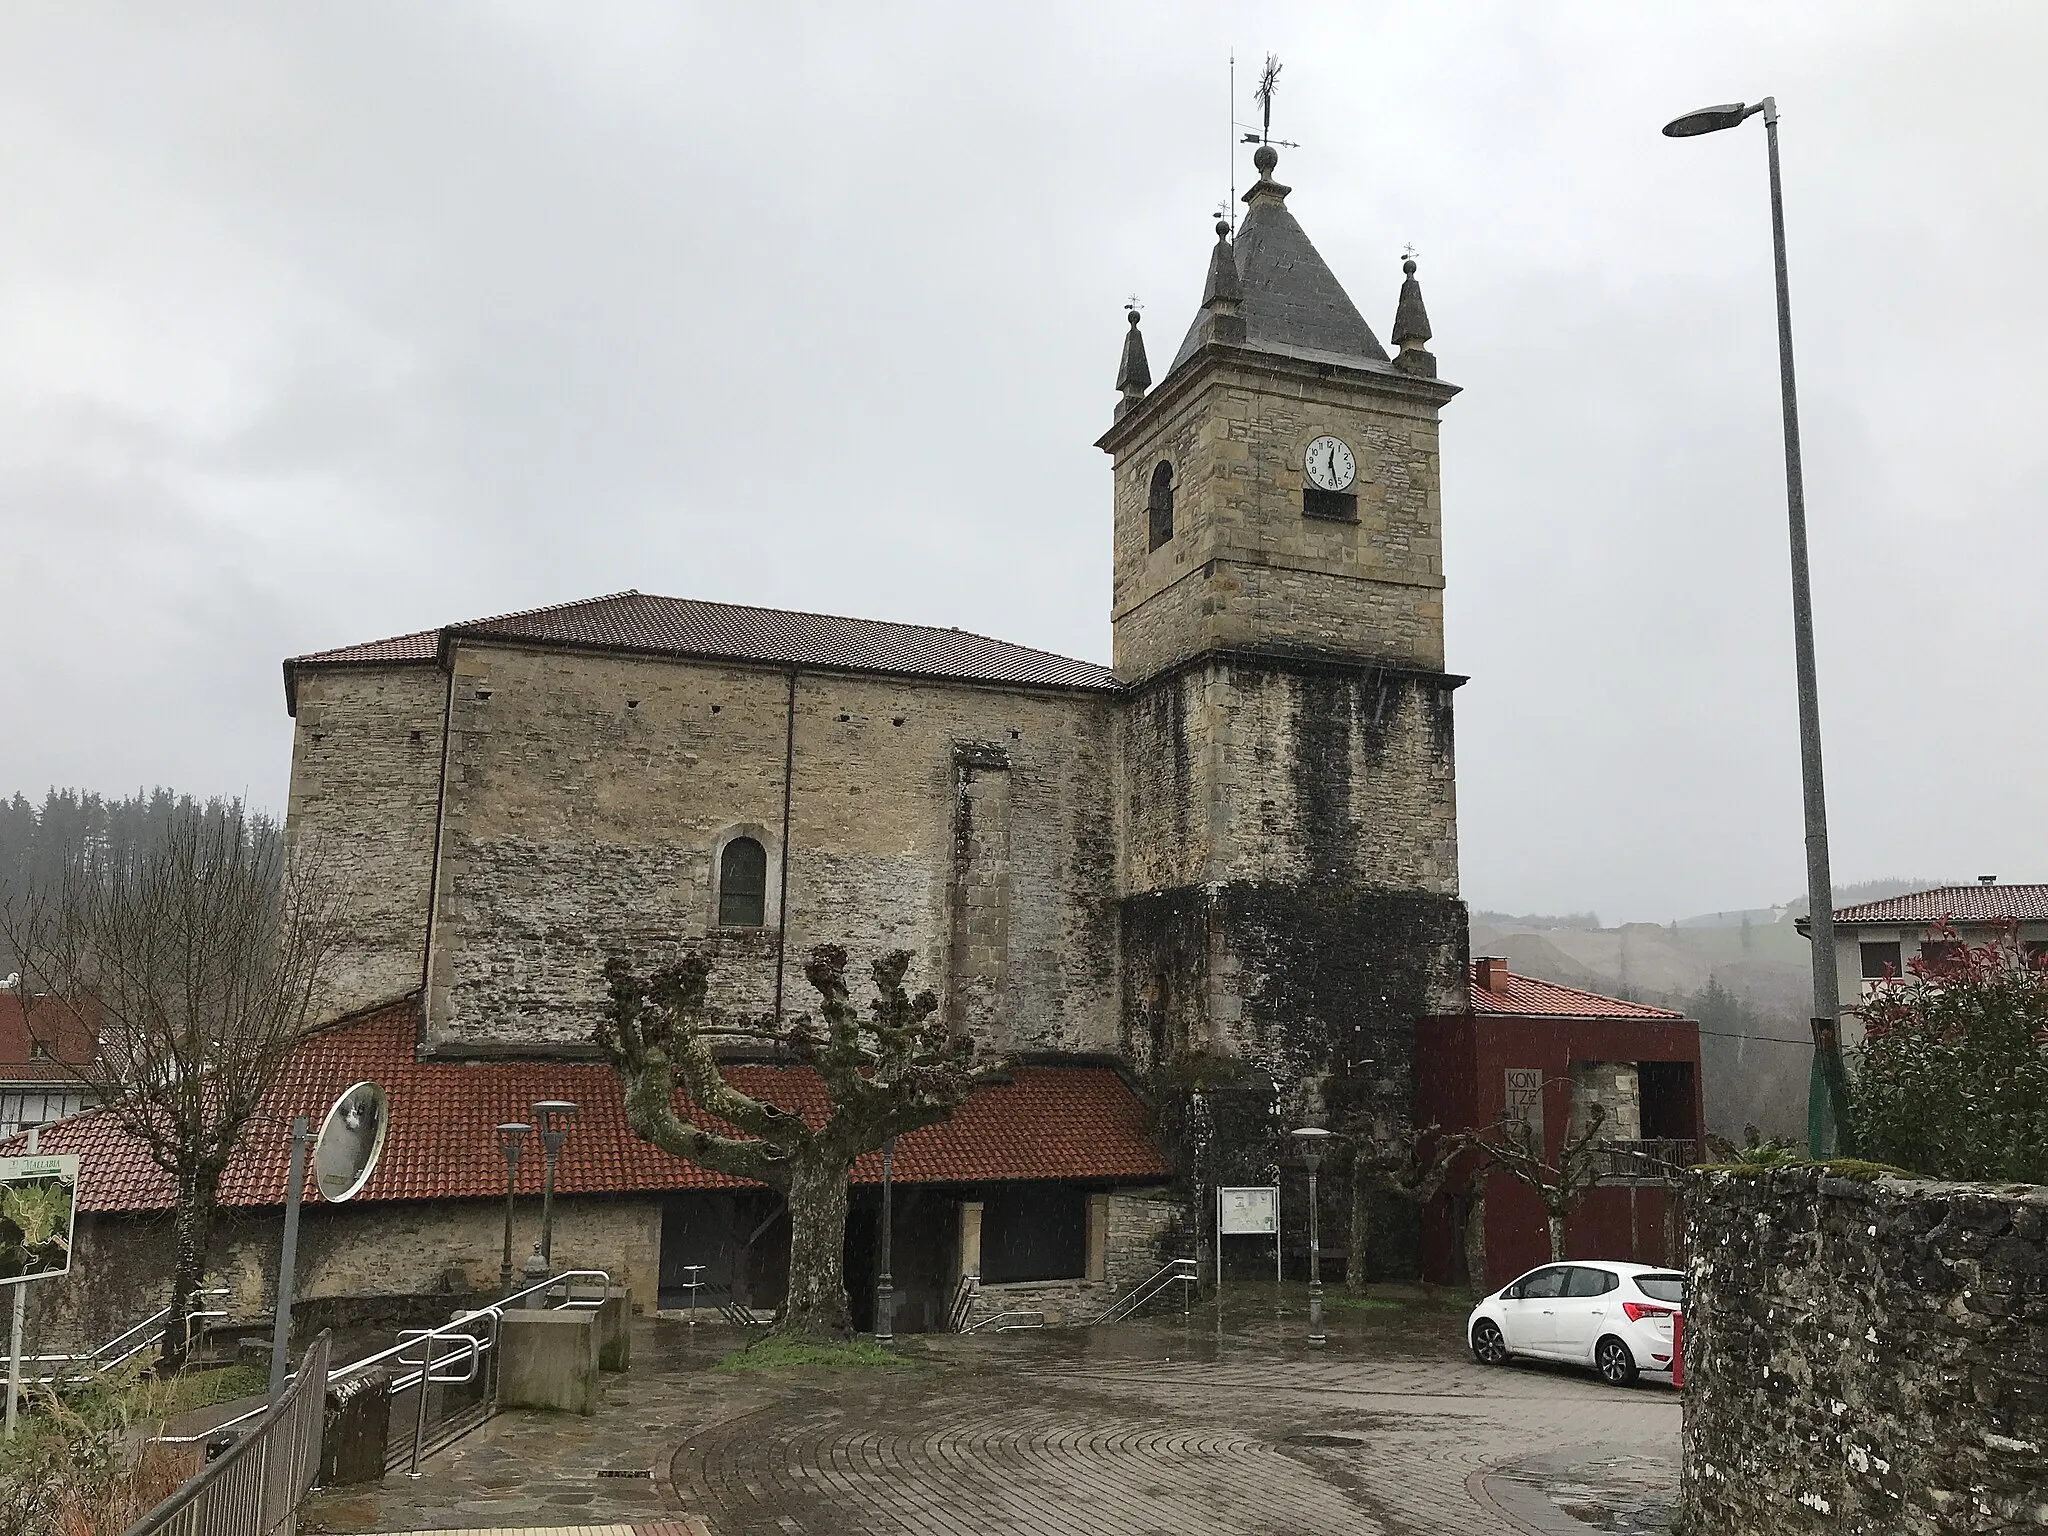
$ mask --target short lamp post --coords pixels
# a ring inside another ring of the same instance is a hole
[[[578,1105],[567,1101],[540,1101],[531,1106],[534,1122],[540,1131],[545,1157],[543,1189],[542,1230],[539,1252],[547,1268],[547,1273],[552,1276],[552,1206],[558,1157],[567,1135],[569,1125],[578,1112]]]
[[[893,1155],[897,1138],[892,1135],[885,1140],[883,1147],[883,1165],[880,1242],[880,1271],[877,1285],[875,1343],[886,1347],[893,1345],[894,1288],[893,1284],[891,1243],[893,1222],[892,1195]]]
[[[1309,1327],[1308,1342],[1311,1347],[1320,1348],[1326,1343],[1323,1316],[1323,1293],[1320,1256],[1317,1174],[1324,1146],[1333,1133],[1321,1127],[1303,1127],[1291,1132],[1299,1147],[1307,1170],[1310,1244],[1309,1275]]]
[[[509,1295],[512,1289],[516,1172],[525,1139],[531,1129],[528,1124],[517,1122],[507,1122],[496,1126],[497,1141],[506,1161],[507,1173],[501,1270],[501,1296]]]

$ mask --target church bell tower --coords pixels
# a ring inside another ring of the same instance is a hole
[[[1112,458],[1114,488],[1113,667],[1125,684],[1119,807],[1123,1048],[1141,1068],[1226,1060],[1302,1101],[1294,1113],[1407,1112],[1415,1020],[1461,1005],[1466,916],[1458,895],[1451,694],[1463,680],[1445,673],[1438,412],[1458,391],[1439,379],[1414,261],[1406,262],[1387,352],[1290,211],[1274,147],[1262,143],[1239,230],[1218,222],[1197,316],[1155,387],[1135,310],[1129,315],[1114,422],[1097,444]]]

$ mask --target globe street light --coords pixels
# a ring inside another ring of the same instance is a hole
[[[1321,1127],[1303,1127],[1292,1132],[1307,1168],[1310,1234],[1309,1297],[1309,1343],[1311,1347],[1322,1347],[1326,1341],[1323,1323],[1323,1295],[1320,1260],[1317,1172],[1325,1144],[1333,1133]]]
[[[567,1134],[569,1125],[578,1112],[578,1105],[567,1101],[540,1101],[530,1107],[540,1131],[545,1155],[541,1243],[539,1250],[548,1274],[552,1275],[552,1204],[558,1156]]]
[[[1770,96],[1755,104],[1729,103],[1700,109],[1668,122],[1661,132],[1671,138],[1693,137],[1732,128],[1760,113],[1765,124],[1774,248],[1779,351],[1802,771],[1813,998],[1811,1025],[1817,1066],[1825,1083],[1839,1146],[1849,1152],[1853,1140],[1843,1114],[1848,1089],[1839,1047],[1839,998],[1809,577],[1809,564],[1791,324],[1776,103]],[[1826,1151],[1821,1117],[1809,1111],[1809,1145],[1815,1157]]]
[[[496,1126],[497,1142],[506,1160],[507,1176],[501,1273],[501,1296],[511,1294],[513,1273],[513,1244],[516,1172],[524,1140],[532,1127],[524,1123],[508,1122]]]

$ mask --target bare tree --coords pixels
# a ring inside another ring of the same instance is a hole
[[[1353,1117],[1345,1130],[1350,1152],[1350,1218],[1345,1280],[1348,1293],[1364,1294],[1373,1239],[1372,1212],[1374,1195],[1384,1192],[1421,1209],[1440,1191],[1469,1140],[1463,1133],[1444,1133],[1438,1124],[1420,1128],[1395,1125],[1383,1116],[1361,1114]]]
[[[876,996],[865,1017],[849,1000],[845,982],[846,951],[835,944],[813,949],[805,973],[819,995],[821,1017],[726,1021],[706,1005],[708,961],[692,953],[642,979],[631,962],[615,955],[603,966],[610,999],[595,1038],[624,1081],[627,1122],[642,1140],[703,1167],[764,1184],[784,1195],[792,1219],[789,1286],[774,1329],[792,1335],[838,1339],[851,1333],[843,1264],[849,1176],[855,1160],[893,1136],[943,1121],[1000,1066],[974,1064],[972,1041],[947,1031],[930,990],[910,997],[903,986],[912,956],[896,950],[873,962]],[[720,1036],[773,1044],[788,1061],[815,1069],[829,1099],[830,1111],[820,1125],[736,1089],[721,1070],[712,1045]],[[675,1113],[673,1094],[679,1080],[696,1111],[731,1128],[731,1134],[694,1124]]]
[[[293,851],[276,825],[233,804],[182,808],[160,839],[140,847],[85,846],[69,857],[54,884],[9,893],[0,905],[0,925],[20,962],[19,995],[32,1037],[47,1045],[71,1041],[98,1025],[101,1050],[82,1062],[69,1050],[50,1050],[173,1183],[175,1252],[159,1368],[174,1371],[184,1362],[188,1300],[201,1283],[209,1257],[221,1177],[295,1043],[312,1021],[320,977],[337,935],[340,907],[314,861]]]
[[[1533,1122],[1504,1110],[1486,1130],[1471,1138],[1468,1144],[1486,1157],[1496,1170],[1532,1188],[1545,1206],[1552,1262],[1565,1259],[1565,1222],[1598,1180],[1602,1159],[1598,1143],[1607,1112],[1597,1102],[1588,1106],[1584,1128],[1575,1133],[1568,1133],[1555,1163],[1548,1162],[1541,1132]]]

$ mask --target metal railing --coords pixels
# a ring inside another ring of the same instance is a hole
[[[970,1273],[961,1277],[948,1309],[948,1330],[956,1333],[965,1332],[979,1289],[979,1274]]]
[[[1603,1182],[1671,1182],[1700,1159],[1699,1143],[1680,1137],[1596,1142],[1591,1149],[1596,1177]]]
[[[24,1357],[23,1384],[51,1385],[78,1377],[102,1375],[157,1346],[170,1310],[168,1305],[86,1353],[55,1353]],[[227,1319],[226,1309],[203,1307],[199,1303],[223,1299],[232,1293],[224,1288],[194,1291],[184,1322],[187,1353],[205,1336],[207,1322]]]
[[[298,1507],[311,1486],[319,1466],[325,1409],[331,1336],[323,1332],[307,1350],[298,1370],[274,1403],[258,1411],[263,1419],[132,1527],[125,1536],[294,1536]]]
[[[503,1313],[540,1298],[539,1304],[552,1309],[594,1309],[602,1305],[611,1287],[608,1271],[575,1270],[540,1281],[485,1307],[463,1313],[437,1328],[404,1331],[396,1345],[336,1369],[329,1379],[336,1384],[349,1382],[383,1365],[393,1368],[386,1395],[393,1401],[406,1392],[417,1390],[410,1441],[386,1450],[386,1469],[393,1470],[405,1463],[411,1476],[418,1476],[421,1461],[485,1422],[497,1411],[497,1349]],[[430,1425],[430,1390],[480,1384],[477,1400]],[[595,1296],[579,1297],[581,1287],[594,1287]]]
[[[1093,1320],[1091,1327],[1124,1321],[1176,1283],[1188,1288],[1198,1282],[1197,1264],[1194,1258],[1175,1258],[1127,1292],[1115,1305]],[[1184,1288],[1183,1301],[1189,1295]]]
[[[985,1329],[1000,1332],[1041,1329],[1045,1326],[1044,1312],[1033,1309],[1019,1309],[993,1313],[974,1322],[960,1331],[964,1334],[974,1334]]]

